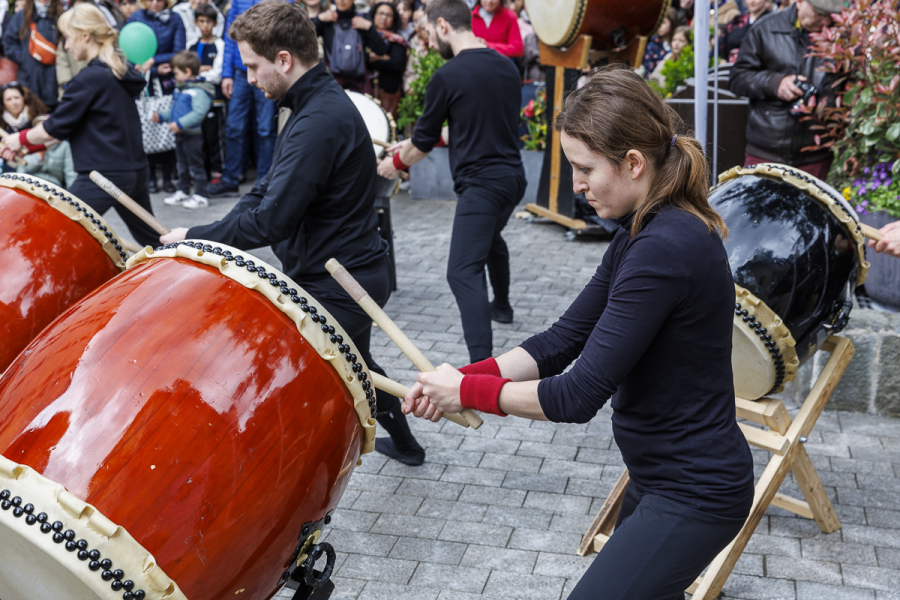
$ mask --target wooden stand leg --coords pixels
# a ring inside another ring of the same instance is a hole
[[[810,512],[822,531],[826,533],[831,533],[839,529],[841,525],[827,494],[811,460],[802,444],[798,449],[791,468],[793,475],[805,498]]]
[[[622,500],[630,479],[627,469],[625,469],[601,508],[588,531],[584,536],[577,552],[580,557],[595,551],[594,544],[595,537],[601,535],[608,538],[614,527],[622,504]]]
[[[550,124],[552,129],[551,144],[551,165],[549,201],[549,211],[553,213],[558,213],[558,198],[560,178],[560,161],[561,157],[560,134],[558,130]],[[561,110],[564,99],[565,75],[565,67],[561,66],[554,66],[554,113],[552,117],[554,124],[558,115]]]

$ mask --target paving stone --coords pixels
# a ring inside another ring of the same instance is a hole
[[[410,496],[414,497],[416,496],[446,500],[456,500],[459,496],[464,486],[463,484],[417,479],[406,479],[399,488],[395,497]],[[397,512],[395,511],[384,511],[387,512]]]
[[[356,490],[346,489],[343,493],[337,507],[339,509],[349,509],[359,496],[361,494],[361,490]]]
[[[881,490],[865,490],[853,488],[837,488],[838,503],[866,507],[870,507],[891,510],[900,510],[900,494]]]
[[[441,481],[486,486],[500,486],[506,475],[505,471],[491,470],[483,468],[472,468],[449,465],[441,476]]]
[[[489,506],[487,511],[482,520],[485,523],[508,525],[514,527],[525,527],[531,529],[548,529],[553,513],[545,510],[514,507],[498,506]]]
[[[802,580],[835,585],[840,585],[842,581],[840,565],[836,563],[783,557],[779,556],[768,556],[766,560],[766,576],[782,579]]]
[[[513,532],[508,544],[510,548],[565,554],[574,554],[580,544],[583,534],[536,530],[523,528],[516,528]]]
[[[485,588],[485,593],[506,594],[522,600],[532,599],[539,600],[554,600],[559,598],[565,582],[562,577],[549,577],[534,575],[525,575],[517,573],[506,573],[493,570]]]
[[[877,557],[877,567],[886,568],[896,570],[900,570],[900,550],[891,548],[877,547],[875,550]]]
[[[560,513],[579,514],[583,514],[587,513],[591,506],[591,498],[587,497],[565,495],[542,492],[529,492],[523,505],[528,508],[535,508]]]
[[[387,462],[389,458],[376,452],[373,452],[361,458],[362,464],[354,468],[354,473],[360,472],[361,473],[378,473]]]
[[[838,504],[833,504],[833,508],[841,523],[856,524],[868,524],[864,507],[842,505]]]
[[[591,514],[585,515],[559,514],[554,514],[550,526],[550,530],[568,533],[575,533],[581,535],[585,534],[592,523],[595,515]]]
[[[522,506],[526,496],[526,491],[506,488],[467,485],[460,496],[459,501],[477,503],[484,503],[490,505],[496,505],[518,507]]]
[[[491,546],[505,547],[513,531],[513,527],[483,523],[460,522],[448,522],[440,532],[438,539],[445,541],[454,541]]]
[[[581,462],[577,462],[549,459],[545,459],[541,467],[540,473],[545,474],[570,477],[585,479],[598,479],[602,477],[604,468],[603,465]]]
[[[418,496],[383,494],[371,492],[362,492],[358,499],[353,505],[353,509],[359,511],[376,512],[405,515],[414,515],[421,505],[425,498]],[[416,480],[405,480],[404,484],[410,481]]]
[[[531,491],[539,491],[546,492],[561,493],[565,491],[569,478],[562,476],[546,475],[542,475],[530,473],[508,472],[502,484],[502,487]]]
[[[426,460],[425,464],[415,467],[409,466],[394,460],[390,460],[381,470],[381,475],[385,475],[408,478],[435,480],[439,480],[447,466],[443,464],[428,462],[426,453]]]
[[[858,474],[856,477],[857,485],[860,489],[883,490],[885,491],[900,492],[900,479],[892,476],[882,476],[871,474]]]
[[[842,526],[841,533],[844,541],[868,545],[870,544],[879,547],[896,548],[900,548],[900,537],[896,529],[849,524]]]
[[[412,516],[384,514],[379,516],[370,531],[375,533],[431,539],[436,539],[445,523],[443,519],[435,519]]]
[[[365,587],[359,595],[357,600],[436,600],[440,592],[439,589],[420,588],[412,586],[394,584],[371,581]]]
[[[490,574],[489,570],[472,566],[462,569],[458,567],[429,563],[420,563],[409,585],[443,590],[455,590],[473,593],[478,593],[482,591]]]
[[[534,429],[519,427],[501,427],[496,436],[497,439],[516,440],[534,442],[548,443],[553,439],[555,432],[551,430]]]
[[[842,570],[844,584],[853,587],[860,587],[893,592],[900,590],[900,574],[897,570],[858,565],[844,565]]]
[[[875,591],[870,589],[866,589],[850,587],[846,587],[801,581],[797,581],[797,600],[875,600]]]
[[[481,452],[468,452],[457,450],[449,450],[428,448],[426,455],[428,462],[448,465],[452,465],[468,467],[477,467],[485,454]]]
[[[335,585],[335,590],[332,594],[330,600],[355,600],[368,582],[362,580],[333,576],[332,579]],[[291,595],[286,597],[292,600],[294,592],[291,589]]]
[[[565,493],[569,495],[586,496],[605,499],[613,489],[618,479],[618,474],[614,475],[606,475],[599,479],[593,479],[569,478],[568,483],[565,489]]]
[[[331,529],[339,529],[353,531],[368,531],[379,517],[379,514],[345,509],[339,509],[334,512],[332,521],[330,525]]]
[[[574,445],[554,444],[543,443],[537,442],[523,441],[520,446],[517,452],[518,455],[572,461],[575,457],[578,451],[578,447]]]
[[[840,541],[840,533],[837,532],[829,534],[821,531],[815,521],[794,516],[787,517],[769,516],[769,533],[772,535],[779,535],[791,537],[814,538],[822,538],[836,541]]]
[[[460,572],[466,572],[470,568],[496,570],[513,573],[532,573],[538,556],[537,552],[485,546],[470,545],[460,563]]]
[[[370,581],[378,581],[407,584],[418,564],[414,561],[409,561],[356,554],[351,554],[335,574],[339,576]]]
[[[515,454],[519,446],[520,442],[516,440],[503,439],[479,438],[470,436],[466,436],[459,449],[472,452],[482,452],[488,454],[506,454],[510,455]]]
[[[458,449],[465,438],[461,435],[456,434],[434,433],[429,433],[417,431],[415,436],[418,442],[427,450],[436,449],[453,450]],[[426,451],[426,461],[428,456]]]
[[[723,591],[727,597],[754,600],[796,600],[795,582],[791,581],[745,575],[732,574],[728,579],[723,587]]]
[[[382,475],[365,473],[354,472],[348,483],[348,489],[355,489],[363,491],[369,491],[390,494],[394,493],[402,482],[402,478],[398,477],[391,477]]]
[[[537,474],[540,470],[543,459],[538,457],[523,456],[515,455],[493,454],[487,453],[484,457],[479,466],[484,468],[507,471],[512,471]]]
[[[797,558],[802,558],[800,539],[764,534],[758,532],[763,528],[759,527],[748,542],[744,551],[759,554],[783,556]]]
[[[459,520],[473,521],[476,522],[482,519],[488,507],[487,504],[479,504],[428,498],[423,503],[416,515],[416,516],[436,519]]]
[[[857,475],[871,474],[892,477],[893,475],[892,463],[885,461],[874,461],[849,458],[831,458],[832,470],[840,472],[853,473]]]
[[[868,565],[874,565],[876,561],[874,546],[841,542],[832,542],[819,539],[801,539],[801,545],[802,555],[804,559],[828,561],[835,563],[848,563]]]
[[[578,446],[580,449],[580,453],[588,454],[597,450],[610,450],[611,443],[613,438],[611,434],[606,435],[559,432],[553,439],[553,443],[557,444]],[[619,457],[622,456],[614,449]]]
[[[337,550],[346,553],[360,554],[387,557],[398,538],[395,536],[375,534],[342,530],[332,530],[328,533],[327,540]]]
[[[734,573],[757,576],[765,576],[764,560],[764,556],[751,553],[745,551],[740,556],[733,570]]]
[[[451,542],[404,537],[400,537],[390,551],[389,557],[428,563],[433,563],[451,565],[458,565],[468,546],[464,543]]]
[[[536,575],[541,575],[553,577],[563,577],[576,580],[580,579],[593,562],[595,556],[593,555],[583,557],[570,554],[562,554],[546,552],[541,552],[538,557],[533,573]]]

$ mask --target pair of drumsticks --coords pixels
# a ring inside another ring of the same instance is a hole
[[[409,339],[343,266],[336,260],[332,258],[324,265],[334,278],[415,365],[422,372],[435,371],[434,366]],[[114,184],[97,171],[91,171],[90,176],[91,180],[161,235],[168,234],[170,230]],[[401,384],[379,374],[371,372],[373,385],[378,389],[402,398],[409,389]],[[444,413],[443,417],[465,427],[479,428],[484,422],[474,411],[464,409],[458,414]]]

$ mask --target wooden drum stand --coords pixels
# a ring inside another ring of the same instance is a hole
[[[539,40],[540,64],[553,72],[551,93],[548,97],[547,114],[552,115],[552,120],[547,123],[548,129],[552,131],[550,142],[545,150],[537,203],[526,204],[526,210],[537,216],[547,218],[568,228],[576,234],[581,233],[605,232],[605,228],[588,225],[584,220],[576,218],[574,195],[571,188],[571,166],[562,154],[559,132],[552,127],[563,105],[565,96],[576,88],[577,77],[591,65],[601,60],[611,62],[625,62],[631,65],[639,64],[644,54],[647,38],[643,36],[636,36],[629,45],[616,51],[591,51],[592,36],[582,34],[573,45],[565,49],[549,46]]]
[[[736,398],[737,417],[764,426],[764,429],[743,423],[739,424],[750,445],[769,451],[772,455],[757,483],[750,515],[738,535],[711,563],[705,573],[685,590],[696,600],[711,600],[717,597],[769,505],[815,520],[823,532],[830,533],[839,529],[841,525],[818,475],[803,445],[849,363],[855,349],[849,339],[833,335],[823,344],[822,351],[832,354],[793,421],[780,400],[769,398],[752,401]],[[582,556],[601,549],[612,533],[629,479],[626,469],[614,487],[579,546],[578,554]],[[802,500],[777,492],[789,470],[792,474],[806,499]]]

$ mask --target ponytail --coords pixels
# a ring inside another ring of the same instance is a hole
[[[606,157],[617,166],[622,165],[629,150],[639,150],[651,167],[649,193],[638,204],[630,233],[632,238],[640,232],[646,217],[668,204],[689,212],[701,220],[711,232],[716,232],[724,239],[728,231],[724,221],[708,204],[707,165],[700,143],[692,137],[678,133],[684,127],[681,119],[647,84],[642,78],[630,70],[612,67],[601,70],[594,74],[583,87],[569,95],[555,123],[556,129],[582,142],[592,151]]]
[[[98,57],[101,61],[108,65],[117,79],[121,79],[127,71],[127,63],[123,54],[117,43],[118,37],[118,32],[110,26],[102,12],[95,5],[88,3],[78,3],[64,13],[60,18],[58,24],[60,31],[66,36],[90,34],[92,38],[100,47]]]

